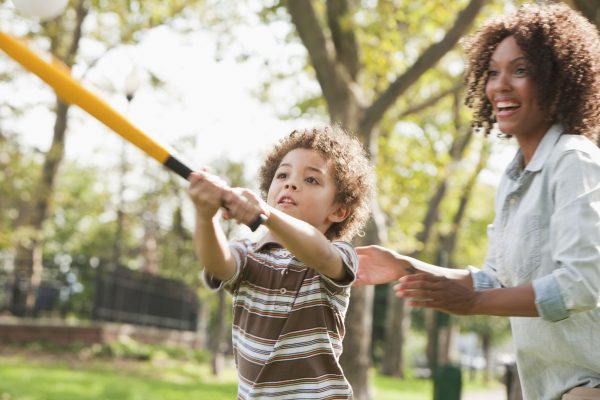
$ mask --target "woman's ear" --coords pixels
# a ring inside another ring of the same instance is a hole
[[[350,208],[347,206],[340,204],[336,204],[333,209],[328,218],[331,223],[338,223],[344,221],[350,214]]]

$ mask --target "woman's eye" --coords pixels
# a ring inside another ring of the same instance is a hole
[[[527,69],[524,67],[520,67],[516,69],[515,72],[518,75],[525,75],[527,73]]]
[[[276,178],[279,179],[284,179],[288,176],[287,175],[286,173],[278,173],[277,175],[276,173]]]
[[[306,180],[308,183],[314,184],[318,184],[319,183],[317,179],[313,177],[310,177],[306,178]]]
[[[495,70],[489,70],[488,72],[488,76],[490,77],[494,77],[498,75],[498,72]]]

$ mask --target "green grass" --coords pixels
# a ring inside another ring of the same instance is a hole
[[[379,400],[396,400],[400,399],[405,400],[429,400],[432,396],[432,383],[430,380],[410,378],[402,380],[396,378],[374,374],[372,377],[373,393],[373,398]]]
[[[218,378],[212,376],[206,364],[201,364],[196,361],[175,360],[168,358],[155,357],[150,361],[137,361],[94,359],[84,361],[72,356],[66,358],[59,355],[18,354],[10,356],[0,356],[0,400],[63,400],[67,399],[88,400],[172,400],[205,399],[217,400],[234,399],[236,395],[236,373],[231,367]],[[432,395],[432,383],[428,380],[412,378],[402,380],[373,373],[372,377],[373,391],[373,398],[379,400],[430,400]],[[466,390],[479,390],[487,388],[482,383],[466,383]]]
[[[163,366],[140,362],[135,369],[116,362],[95,362],[71,365],[63,362],[31,361],[14,358],[0,358],[0,400],[63,400],[67,399],[90,400],[108,399],[113,400],[145,400],[222,399],[235,399],[237,386],[235,375],[231,370],[221,379],[209,378],[210,374],[206,366],[197,366],[190,363]]]

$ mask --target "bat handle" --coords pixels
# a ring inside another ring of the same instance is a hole
[[[187,180],[193,171],[191,169],[176,158],[170,155],[164,163],[165,166],[182,177]],[[259,226],[263,224],[267,219],[264,214],[259,214],[253,222],[247,225],[253,232],[257,230]],[[228,209],[223,204],[222,207]]]
[[[259,214],[254,221],[249,224],[246,224],[253,232],[257,230],[259,226],[266,222],[267,217],[263,214]],[[226,210],[228,210],[228,209],[222,202],[221,206]]]
[[[250,224],[248,225],[249,227],[252,231],[256,231],[256,229],[265,222],[266,222],[266,216],[263,214],[259,214],[255,220]]]
[[[180,176],[187,180],[193,171],[186,165],[174,156],[169,155],[167,159],[163,163],[163,165],[179,175]]]

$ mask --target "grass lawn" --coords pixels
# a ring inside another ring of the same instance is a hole
[[[236,378],[233,371],[228,371],[219,379],[211,377],[207,366],[188,363],[165,364],[144,362],[124,363],[120,361],[79,363],[44,360],[31,361],[18,357],[1,358],[0,365],[0,400],[63,400],[67,399],[90,400],[111,399],[128,400],[235,399],[236,391]]]
[[[211,376],[207,364],[167,359],[153,359],[152,361],[96,360],[81,361],[75,357],[64,358],[58,355],[30,357],[32,355],[0,355],[0,400],[64,400],[68,399],[87,400],[178,400],[201,399],[213,400],[236,399],[236,377],[234,369],[228,369],[218,378]],[[402,399],[407,400],[431,400],[432,387],[430,380],[408,379],[401,381],[397,379],[373,374],[373,397],[378,400]],[[467,389],[482,389],[481,384],[467,385]]]

